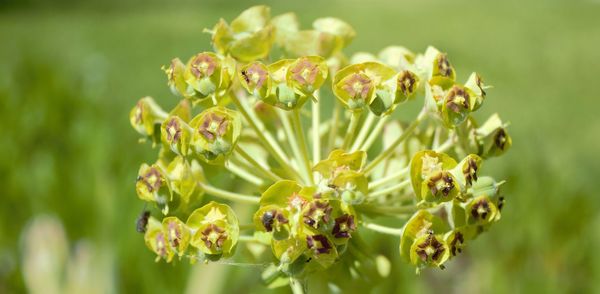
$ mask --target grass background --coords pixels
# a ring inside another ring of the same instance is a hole
[[[134,180],[140,163],[154,159],[154,151],[137,144],[137,134],[129,127],[128,112],[139,97],[149,95],[168,108],[177,102],[169,93],[160,66],[176,56],[186,58],[194,53],[210,49],[209,36],[200,32],[222,17],[229,20],[256,1],[76,1],[0,1],[0,260],[0,292],[24,292],[22,231],[35,215],[51,214],[61,220],[72,251],[83,241],[94,249],[94,256],[105,264],[108,283],[103,285],[107,291],[156,293],[192,291],[215,292],[263,292],[257,271],[218,265],[154,264],[152,254],[132,227],[142,207],[134,192]],[[419,52],[431,44],[448,53],[462,80],[476,70],[493,86],[480,115],[484,116],[496,112],[509,121],[514,144],[508,155],[485,164],[484,172],[509,181],[504,188],[507,199],[502,221],[472,244],[464,255],[450,263],[446,271],[429,271],[416,277],[411,267],[399,261],[396,239],[375,238],[372,245],[393,260],[392,277],[369,290],[380,293],[405,291],[486,293],[576,293],[600,291],[600,222],[598,189],[600,137],[598,80],[600,76],[600,1],[419,1],[266,1],[274,15],[295,10],[306,28],[319,16],[335,16],[350,22],[357,31],[357,38],[345,52],[376,51],[388,45],[402,45]]]

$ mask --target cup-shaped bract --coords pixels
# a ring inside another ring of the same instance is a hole
[[[189,204],[198,200],[205,193],[199,183],[204,182],[203,172],[199,164],[195,160],[190,164],[184,157],[176,156],[167,168],[167,175],[172,189],[179,197],[179,206],[186,208]]]
[[[441,235],[437,235],[432,232],[429,232],[421,236],[416,239],[411,246],[410,251],[410,259],[412,264],[416,265],[418,269],[426,267],[443,267],[443,263],[447,261],[450,255],[450,249]]]
[[[377,58],[385,64],[399,71],[403,71],[412,68],[415,60],[415,54],[406,48],[401,46],[388,46],[380,51]]]
[[[267,97],[263,99],[264,102],[273,106],[286,110],[290,110],[300,108],[306,102],[309,97],[296,90],[288,81],[287,76],[291,65],[295,63],[295,59],[282,59],[268,66],[268,70],[272,80],[272,86]]]
[[[176,217],[165,217],[162,222],[163,230],[166,234],[166,238],[169,244],[170,248],[180,257],[184,255],[188,247],[190,240],[190,233],[189,229],[181,220]]]
[[[221,56],[211,52],[202,52],[191,57],[186,66],[184,77],[188,87],[184,96],[191,99],[194,103],[210,97],[216,98],[224,95],[229,88],[234,74],[235,66],[230,58]]]
[[[412,187],[418,199],[424,199],[423,191],[432,190],[429,186],[430,183],[436,184],[448,184],[455,181],[454,177],[450,175],[447,171],[453,168],[457,165],[456,161],[445,153],[440,153],[430,150],[425,150],[415,153],[410,164],[410,171]],[[450,192],[454,193],[454,189],[450,189],[449,196]],[[443,192],[439,188],[437,192]],[[434,195],[438,193],[430,193]]]
[[[140,99],[130,112],[129,116],[132,127],[143,136],[152,138],[155,142],[160,140],[160,128],[161,124],[168,115],[154,100],[153,98],[148,96]]]
[[[485,225],[491,223],[497,219],[498,210],[495,204],[491,200],[488,196],[484,195],[472,199],[466,204],[467,223],[470,224]]]
[[[273,204],[263,206],[254,214],[253,221],[255,228],[259,231],[263,231],[269,233],[271,233],[274,240],[280,240],[287,239],[290,235],[290,215],[288,210],[284,208]]]
[[[239,138],[241,131],[241,117],[237,111],[218,106],[204,110],[189,122],[194,131],[190,143],[191,147],[200,159],[208,163],[215,164],[222,164],[227,157],[233,152]]]
[[[262,63],[258,61],[255,61],[242,66],[238,72],[239,73],[238,77],[241,84],[249,93],[261,99],[265,99],[271,89],[272,82],[267,66]]]
[[[335,149],[329,154],[327,159],[322,160],[313,167],[313,171],[319,173],[323,178],[328,179],[333,179],[341,172],[346,170],[359,171],[364,165],[367,157],[366,152],[362,151],[357,151],[349,153],[341,149]]]
[[[436,85],[440,86],[445,89],[449,88],[454,82],[456,78],[456,73],[454,68],[449,61],[448,57],[446,53],[442,53],[438,51],[434,48],[430,52],[431,46],[426,53],[426,56],[434,57],[430,61],[431,71],[430,69],[431,74],[429,82],[432,85]]]
[[[476,73],[472,73],[469,77],[467,81],[464,86],[472,92],[471,106],[470,104],[471,111],[476,111],[482,105],[486,95],[485,89],[486,87],[483,82],[482,78]]]
[[[503,123],[497,114],[493,114],[483,125],[476,130],[476,134],[480,144],[480,155],[484,158],[499,156],[505,153],[512,145],[512,140],[506,129],[506,124]]]
[[[475,95],[467,88],[458,85],[454,85],[446,92],[442,102],[441,111],[442,119],[447,126],[455,126],[463,123],[471,112],[472,99],[475,99]]]
[[[157,256],[156,261],[163,259],[167,262],[171,262],[175,254],[171,246],[169,241],[167,232],[159,221],[152,217],[150,217],[148,221],[147,229],[144,236],[144,239],[147,247],[154,252]]]
[[[167,83],[171,91],[174,95],[181,96],[185,97],[187,92],[188,86],[186,82],[184,74],[185,74],[186,66],[179,58],[173,58],[168,66],[161,67],[167,76]]]
[[[448,247],[450,254],[449,258],[451,258],[461,253],[465,246],[465,242],[466,240],[464,230],[460,228],[452,230],[444,235],[444,239]]]
[[[433,173],[425,179],[421,185],[420,199],[427,202],[432,202],[436,203],[445,202],[452,200],[458,196],[460,192],[460,188],[458,183],[455,177],[448,171],[443,170]]]
[[[416,240],[433,232],[435,234],[440,234],[447,231],[447,226],[438,216],[433,214],[426,210],[421,209],[414,213],[413,215],[404,225],[400,239],[400,246],[399,248],[401,256],[408,261],[412,261],[412,247]]]
[[[478,156],[474,154],[469,154],[462,160],[458,164],[451,172],[455,177],[460,185],[463,191],[466,191],[466,189],[471,187],[478,179],[478,171],[480,170],[481,166],[483,160]]]
[[[241,61],[248,62],[266,57],[270,51],[275,37],[273,25],[270,22],[270,8],[264,5],[260,5],[249,8],[243,12],[229,24],[225,20],[221,19],[210,32],[212,35],[212,41],[214,49],[221,54],[225,55],[229,54],[236,59]]]
[[[368,181],[364,174],[356,171],[350,170],[343,170],[338,173],[331,181],[330,187],[334,189],[338,197],[345,203],[352,205],[356,205],[362,203],[366,198],[368,194]]]
[[[397,73],[391,68],[381,63],[375,62],[363,62],[365,63],[354,64],[343,68],[336,73],[333,79],[333,92],[341,103],[348,109],[352,111],[362,111],[364,107],[372,104],[374,99],[379,99],[375,105],[382,105],[375,109],[391,107],[394,101],[394,92],[386,94],[384,86],[384,82],[390,80]],[[377,93],[379,87],[381,91]],[[387,88],[388,92],[392,90]],[[384,111],[376,111],[381,113]]]
[[[230,257],[234,252],[235,246],[239,238],[239,223],[237,217],[232,209],[228,205],[217,203],[212,201],[202,207],[195,210],[190,214],[186,224],[194,233],[189,244],[211,258]]]
[[[402,102],[406,101],[414,96],[416,92],[419,85],[419,77],[413,72],[408,70],[404,70],[397,74],[396,83],[396,87],[394,104],[402,103]]]
[[[166,119],[165,119],[161,126],[161,140],[169,147],[171,151],[179,155],[183,156],[187,156],[189,153],[189,146],[190,142],[193,132],[192,128],[182,119],[178,116],[170,116]]]
[[[138,176],[136,182],[136,191],[139,198],[145,201],[157,203],[159,205],[164,205],[172,199],[172,191],[166,173],[157,165],[148,165],[144,163],[141,166],[138,172]]]
[[[302,95],[311,97],[316,90],[317,90],[322,86],[326,79],[328,74],[328,68],[324,58],[317,56],[305,56],[297,59],[289,65],[286,75],[286,79],[289,85]]]

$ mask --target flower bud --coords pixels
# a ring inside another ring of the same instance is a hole
[[[179,58],[173,58],[168,66],[163,66],[162,69],[166,73],[167,77],[167,83],[171,91],[174,95],[181,96],[185,97],[187,90],[187,84],[185,80],[184,74],[185,74],[186,67]]]
[[[350,170],[345,170],[339,172],[331,182],[330,186],[335,190],[339,198],[345,203],[352,205],[356,205],[362,203],[365,199],[368,193],[368,181],[364,174],[362,173]]]
[[[237,60],[248,62],[263,58],[268,55],[274,41],[274,27],[269,23],[270,19],[270,8],[263,5],[252,7],[244,11],[229,24],[222,19],[218,22],[210,33],[212,34],[212,38],[213,46],[217,52],[223,55],[229,54]]]
[[[163,232],[166,232],[166,238],[171,248],[176,252],[179,257],[183,256],[189,244],[190,238],[190,234],[189,230],[185,224],[180,220],[176,217],[167,217],[162,220]]]
[[[188,206],[189,204],[194,202],[203,195],[204,191],[198,183],[204,181],[202,171],[200,165],[194,161],[191,166],[186,159],[178,155],[169,165],[167,168],[167,174],[173,191],[179,195],[179,205],[184,208]]]
[[[167,116],[167,115],[151,97],[142,97],[130,112],[130,122],[133,128],[139,133],[144,136],[159,139],[160,137],[160,126],[161,124]]]
[[[271,78],[267,68],[263,63],[256,61],[243,66],[239,72],[239,79],[241,84],[249,93],[254,95],[262,99],[266,98],[271,88]]]
[[[452,158],[444,153],[439,153],[429,150],[416,152],[411,161],[410,166],[411,181],[413,189],[418,199],[423,199],[425,196],[437,198],[435,195],[444,195],[439,199],[444,201],[449,200],[454,196],[456,192],[455,187],[449,187],[455,184],[455,178],[445,171],[453,168],[457,165],[456,161]]]
[[[186,223],[189,228],[194,232],[190,244],[205,254],[217,257],[227,257],[232,255],[239,236],[239,225],[237,217],[231,208],[227,205],[217,203],[212,201],[202,207],[193,211]]]
[[[185,81],[188,86],[185,96],[192,99],[195,103],[210,96],[216,97],[221,96],[229,89],[234,67],[230,61],[211,52],[203,52],[192,57],[188,62],[184,73]]]
[[[217,106],[205,110],[198,115],[190,122],[190,126],[193,128],[194,132],[192,136],[190,145],[196,153],[200,159],[212,164],[220,164],[224,162],[225,158],[231,154],[235,147],[241,131],[241,119],[238,112],[222,107]]]

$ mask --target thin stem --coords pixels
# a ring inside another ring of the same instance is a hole
[[[199,185],[207,194],[224,199],[233,201],[237,201],[246,203],[257,204],[259,203],[260,198],[256,196],[236,193],[217,188],[209,184],[205,183],[199,183]]]
[[[266,176],[270,179],[274,181],[278,181],[282,179],[282,178],[272,172],[269,168],[265,167],[255,160],[252,156],[247,153],[238,145],[237,145],[235,149],[236,152],[249,163],[256,168]]]
[[[358,111],[356,112],[352,112],[351,114],[350,123],[346,133],[342,148],[342,149],[347,150],[349,148],[355,133],[362,114],[362,111]]]
[[[292,277],[290,277],[290,286],[292,290],[293,294],[304,294],[305,292],[304,286],[303,286],[301,281],[299,279]]]
[[[374,169],[376,167],[386,159],[390,156],[394,154],[395,150],[404,140],[408,138],[420,123],[427,112],[424,107],[423,109],[416,119],[405,129],[401,135],[372,161],[365,167],[364,174],[367,175],[371,173]]]
[[[260,242],[253,237],[255,236],[242,235],[239,235],[238,240],[238,241],[243,242]]]
[[[290,167],[289,161],[279,146],[276,142],[266,131],[263,125],[256,119],[252,116],[250,114],[244,103],[241,102],[239,98],[235,95],[231,95],[233,102],[249,124],[254,130],[256,134],[263,144],[267,150],[274,158],[285,171],[291,176],[297,178],[301,178],[296,171]]]
[[[388,215],[402,215],[414,213],[416,210],[416,206],[412,205],[400,206],[386,206],[367,204],[362,204],[354,207],[361,212],[367,212],[383,214]]]
[[[374,192],[369,194],[369,197],[377,197],[384,196],[397,191],[407,186],[411,183],[410,179],[408,179],[397,184]]]
[[[406,167],[390,175],[385,176],[385,177],[372,182],[369,186],[369,190],[373,190],[381,186],[383,186],[389,183],[400,179],[404,177],[409,174],[410,168]]]
[[[454,142],[454,137],[452,136],[449,138],[443,143],[435,148],[433,149],[437,152],[444,152],[448,150],[449,148],[453,146]]]
[[[298,109],[294,109],[292,113],[292,127],[300,144],[301,154],[307,176],[311,184],[314,184],[314,180],[312,174],[312,167],[310,162],[308,148],[300,119],[300,112]]]
[[[243,168],[237,165],[231,161],[230,161],[225,164],[225,168],[237,176],[257,186],[261,186],[263,184],[263,180],[255,175],[250,173]]]
[[[276,111],[280,119],[285,132],[287,141],[289,144],[295,159],[295,163],[299,171],[304,169],[302,162],[302,157],[299,145],[297,141],[289,119],[287,111],[281,110],[279,109]],[[301,173],[301,178],[308,184],[310,180],[306,176],[308,173]]]
[[[320,161],[321,144],[320,135],[320,109],[319,107],[320,103],[316,102],[312,102],[311,109],[312,107],[312,146],[313,148],[312,153],[312,157],[314,164]],[[314,94],[316,99],[319,99],[319,95],[318,91]]]
[[[327,150],[332,151],[335,147],[335,143],[337,136],[337,130],[338,126],[339,116],[341,109],[341,107],[339,103],[334,103],[334,106],[330,128]]]
[[[359,148],[363,143],[363,142],[367,136],[377,116],[371,112],[369,112],[365,121],[361,127],[361,129],[352,146],[350,150],[353,152],[359,149]]]
[[[364,222],[363,220],[362,225],[362,226],[373,231],[374,231],[385,234],[396,236],[401,236],[403,230],[401,229],[388,227],[372,223]]]
[[[379,136],[385,124],[389,118],[389,116],[383,116],[379,118],[379,120],[373,130],[369,135],[364,143],[359,149],[364,151],[368,151],[372,145]]]

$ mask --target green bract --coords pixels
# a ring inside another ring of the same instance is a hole
[[[229,156],[235,147],[241,131],[241,118],[237,112],[223,107],[212,107],[197,115],[190,123],[194,131],[190,144],[195,151],[199,158],[209,163],[216,164],[222,163],[228,155]]]
[[[513,145],[505,124],[495,113],[482,125],[475,114],[487,99],[486,87],[478,73],[473,72],[463,85],[457,81],[457,72],[446,54],[430,46],[422,54],[400,46],[388,46],[378,53],[364,52],[349,54],[341,51],[355,38],[355,30],[342,20],[330,17],[316,18],[310,30],[302,30],[295,14],[286,12],[271,19],[269,6],[253,6],[228,23],[222,19],[210,30],[214,52],[200,52],[184,63],[176,57],[163,67],[171,92],[181,100],[169,111],[164,111],[150,96],[140,99],[130,113],[131,126],[159,153],[154,165],[142,164],[134,188],[140,199],[153,204],[141,214],[136,227],[159,260],[173,261],[175,256],[206,263],[232,257],[226,264],[265,267],[261,276],[270,289],[288,284],[298,294],[311,273],[322,270],[324,277],[344,272],[346,285],[329,283],[330,291],[353,289],[354,283],[375,282],[389,275],[391,264],[384,256],[372,254],[372,237],[363,238],[366,230],[398,236],[401,257],[420,271],[426,268],[443,268],[446,262],[464,250],[467,243],[475,239],[499,220],[505,199],[499,188],[504,182],[480,174],[483,161],[503,154]],[[414,104],[423,105],[412,121],[399,121],[395,109],[404,102],[410,103],[402,117],[409,115]],[[241,211],[239,222],[231,206],[205,200],[204,193],[212,199],[223,199]],[[392,228],[377,224],[384,216],[397,222]],[[234,255],[236,246],[243,246],[241,253]]]
[[[244,11],[235,19],[229,25],[225,20],[221,19],[210,32],[212,35],[213,46],[217,52],[224,55],[228,54],[240,61],[251,61],[266,57],[268,54],[274,41],[274,27],[269,23],[270,19],[270,8],[266,6],[254,6]]]
[[[217,203],[212,201],[202,207],[195,210],[190,214],[186,224],[193,233],[191,238],[190,245],[196,248],[201,252],[211,258],[227,257],[232,255],[239,238],[239,226],[237,217],[231,208],[227,205]]]

